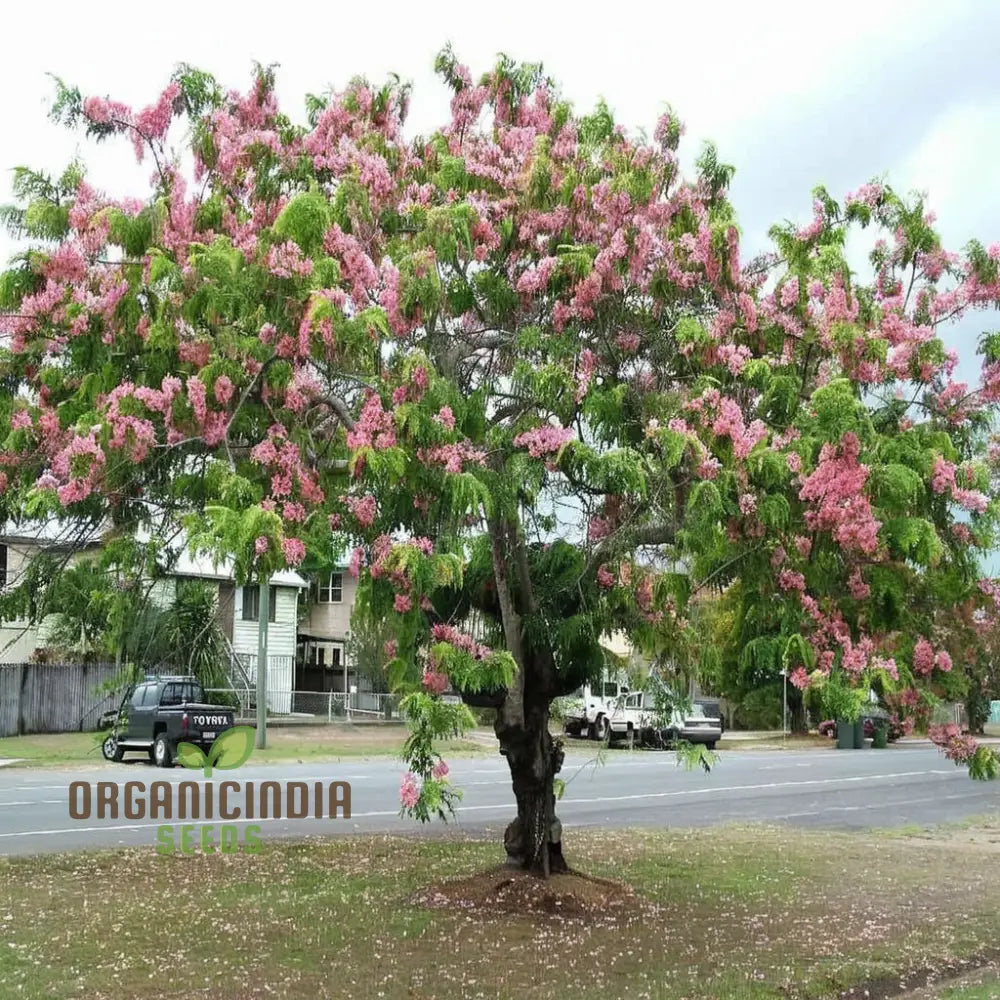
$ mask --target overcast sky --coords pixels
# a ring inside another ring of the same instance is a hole
[[[0,201],[9,200],[9,168],[22,163],[56,170],[79,151],[96,185],[119,194],[146,192],[145,169],[135,165],[126,140],[95,148],[46,120],[53,87],[47,73],[55,73],[87,94],[107,95],[141,107],[154,99],[179,61],[210,69],[226,86],[245,88],[253,60],[276,64],[283,108],[300,120],[304,93],[342,85],[359,73],[379,82],[393,70],[414,83],[411,129],[427,133],[446,119],[448,95],[432,73],[433,55],[448,40],[475,74],[489,67],[498,51],[542,63],[580,110],[603,95],[622,124],[651,130],[666,101],[688,125],[683,159],[693,160],[703,139],[715,140],[723,159],[737,166],[732,194],[745,234],[745,257],[765,247],[768,225],[785,218],[808,221],[811,188],[822,182],[837,198],[879,174],[900,190],[925,189],[950,249],[976,235],[987,243],[1000,240],[1000,3],[995,0],[846,0],[821,6],[802,0],[660,3],[623,0],[598,4],[512,0],[491,6],[465,2],[256,3],[233,4],[176,0],[164,7],[115,2],[86,5],[51,0],[42,9],[19,3],[3,16],[7,42],[0,66]],[[961,350],[961,376],[976,379],[975,336],[995,318],[980,313],[945,336]],[[14,246],[0,235],[0,257],[7,259]]]

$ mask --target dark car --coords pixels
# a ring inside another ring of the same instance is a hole
[[[195,678],[187,676],[153,676],[129,689],[122,700],[112,732],[102,744],[102,752],[106,760],[121,761],[125,753],[140,752],[148,754],[150,760],[161,767],[173,767],[178,742],[192,743],[206,752],[221,733],[233,727],[235,715],[231,707],[207,704],[202,686]]]

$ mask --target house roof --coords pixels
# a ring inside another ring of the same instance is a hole
[[[217,560],[207,553],[191,554],[186,536],[182,533],[175,536],[164,548],[176,559],[166,575],[218,580],[234,580],[234,561],[230,559]],[[283,570],[271,576],[271,585],[299,588],[307,588],[309,584],[302,576],[291,570]],[[151,536],[148,529],[142,528],[137,533],[138,540],[145,541]]]
[[[176,562],[168,575],[218,580],[232,580],[234,576],[232,560],[225,560],[216,564],[210,555],[200,554],[191,556],[187,547],[182,543]],[[271,585],[305,589],[309,584],[300,574],[290,570],[283,570],[271,576]],[[176,552],[176,547],[170,547]]]
[[[102,540],[102,529],[107,530],[107,524],[95,528],[78,520],[61,520],[52,518],[44,521],[33,521],[16,524],[9,522],[0,526],[0,539],[10,541],[22,541],[34,543],[41,547],[78,549],[99,546]],[[168,575],[220,580],[233,580],[233,560],[214,561],[211,556],[203,554],[190,555],[185,536],[179,534],[168,546],[170,552],[176,555],[176,563]],[[307,588],[309,583],[299,574],[290,570],[284,570],[272,575],[271,584],[284,587]],[[148,528],[142,526],[137,532],[138,541],[148,541],[152,534]]]
[[[77,548],[98,545],[101,540],[101,530],[87,525],[83,525],[77,520],[63,520],[52,518],[43,521],[7,522],[0,525],[0,539],[7,541],[27,541],[50,547],[64,547]]]

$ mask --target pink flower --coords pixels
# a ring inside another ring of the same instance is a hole
[[[433,420],[449,430],[455,429],[455,418],[453,412],[450,407],[444,405],[434,417]]]
[[[447,691],[450,684],[447,674],[425,667],[422,680],[424,688],[430,693],[436,695],[440,695]]]
[[[403,594],[396,594],[394,601],[394,610],[402,615],[408,612],[412,609],[412,600],[410,596]]]
[[[848,588],[852,597],[856,600],[865,600],[870,596],[871,590],[869,585],[865,582],[860,568],[855,568],[848,579]]]
[[[707,480],[715,479],[722,467],[721,462],[713,457],[708,457],[699,464],[697,471],[697,475],[701,478]]]
[[[214,394],[216,399],[220,404],[224,405],[228,404],[232,397],[234,392],[234,386],[231,380],[225,375],[221,375],[215,382],[214,389]]]
[[[514,438],[513,443],[516,447],[527,447],[531,457],[540,457],[544,455],[556,453],[574,437],[573,429],[546,424],[521,434]]]
[[[805,588],[805,579],[802,574],[789,570],[782,570],[779,575],[778,580],[779,587],[785,591],[795,591],[804,592]]]
[[[935,661],[935,665],[943,672],[950,672],[952,668],[952,661],[948,651],[942,650],[936,654]]]
[[[613,587],[615,583],[615,578],[606,565],[603,565],[598,568],[596,576],[598,584],[602,587],[607,589]]]
[[[294,566],[300,564],[305,557],[306,553],[305,545],[300,539],[292,537],[286,537],[282,543],[283,552],[286,560],[290,565]]]
[[[258,556],[266,553],[269,547],[269,539],[265,536],[258,536],[255,542],[255,552]]]
[[[914,647],[913,660],[914,669],[919,673],[926,676],[933,670],[934,664],[934,654],[933,647],[924,637],[920,637]]]
[[[27,410],[19,409],[12,414],[11,421],[11,426],[12,430],[26,429],[32,427],[32,420],[30,415]]]
[[[800,690],[805,690],[811,683],[809,674],[806,671],[803,666],[799,666],[789,674],[788,679],[793,686]]]
[[[358,521],[362,528],[368,528],[374,523],[377,512],[376,501],[374,495],[367,495],[361,498],[355,497],[346,497],[343,502]]]
[[[809,556],[812,546],[812,542],[808,537],[802,536],[795,536],[794,543],[798,552],[803,558],[807,558]]]
[[[434,779],[439,781],[444,779],[449,774],[449,767],[445,761],[441,760],[436,764],[432,770],[432,776]]]
[[[384,653],[387,659],[392,659],[396,657],[398,650],[398,641],[394,639],[385,642],[383,648]]]
[[[870,555],[878,549],[878,532],[882,524],[874,517],[871,506],[863,490],[869,474],[868,467],[858,462],[860,443],[854,433],[846,433],[838,447],[828,444],[822,447],[817,468],[805,481],[799,493],[799,499],[814,502],[815,507],[805,514],[806,525],[813,529],[828,531],[838,543],[848,550],[854,549]]]
[[[406,774],[400,786],[400,799],[404,808],[411,809],[416,806],[420,798],[420,790],[417,784],[416,776],[412,772]]]

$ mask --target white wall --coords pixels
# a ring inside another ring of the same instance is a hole
[[[0,622],[0,664],[29,662],[36,650],[46,645],[50,628],[54,621],[54,616],[49,616],[34,626],[28,626],[26,621]],[[7,577],[12,587],[20,583],[22,574],[30,561],[39,551],[38,545],[31,542],[15,542],[3,543],[7,548]],[[92,552],[79,552],[71,554],[66,565],[72,565],[92,556]],[[7,581],[0,581],[1,586]]]
[[[268,677],[269,706],[272,711],[287,713],[291,711],[291,693],[294,683],[294,665],[296,652],[298,592],[296,588],[278,586],[274,621],[268,623]],[[237,588],[234,609],[233,647],[238,654],[248,654],[256,660],[259,638],[259,622],[243,620],[243,600],[244,588]]]

